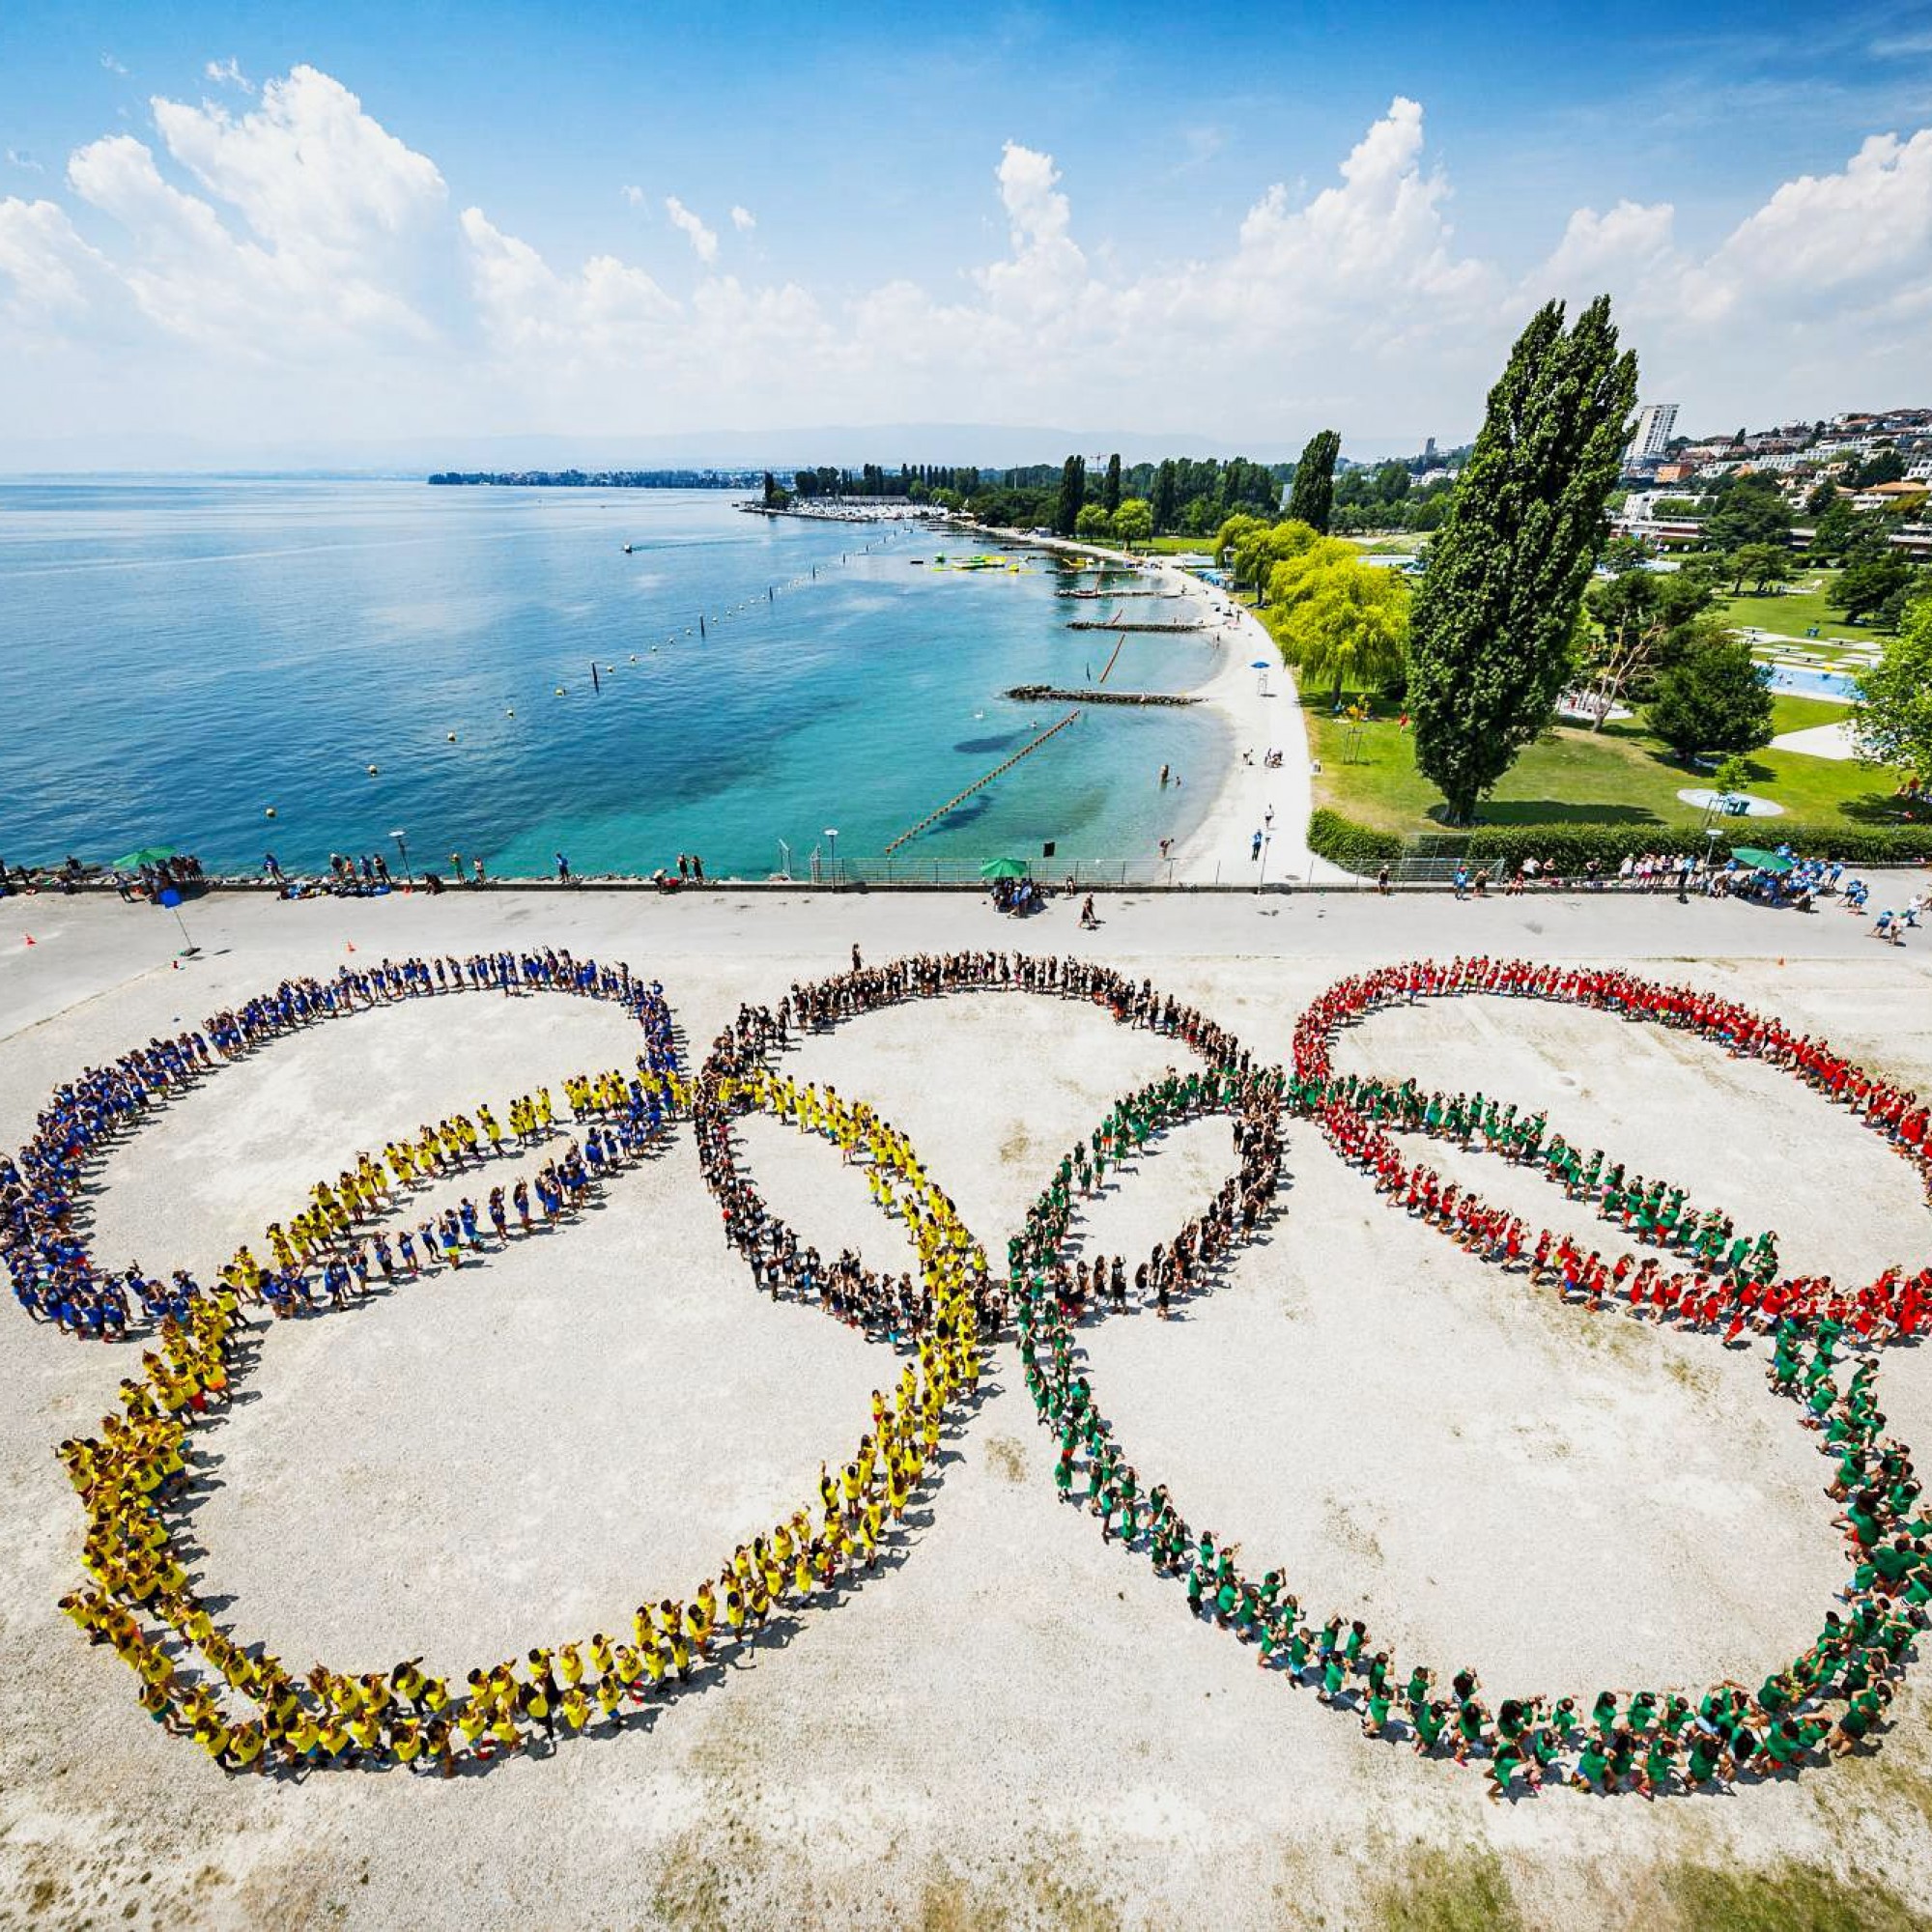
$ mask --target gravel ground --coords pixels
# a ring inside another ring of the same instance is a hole
[[[234,1781],[141,1719],[121,1664],[79,1644],[52,1604],[75,1577],[80,1519],[50,1447],[100,1415],[128,1360],[62,1338],[0,1313],[0,1921],[62,1924],[1020,1925],[1378,1923],[1403,1903],[1556,1922],[1698,1923],[1751,1886],[1785,1918],[1833,1889],[1932,1914],[1932,1682],[1916,1671],[1882,1751],[1859,1763],[1721,1799],[1484,1802],[1482,1780],[1382,1745],[1255,1669],[1250,1652],[1186,1617],[1180,1593],[1054,1500],[1049,1453],[1005,1350],[905,1547],[873,1578],[630,1732],[445,1783],[390,1774]],[[1284,1214],[1215,1290],[1168,1325],[1139,1314],[1087,1331],[1094,1383],[1143,1475],[1170,1482],[1185,1513],[1289,1571],[1310,1605],[1351,1608],[1401,1649],[1480,1668],[1492,1693],[1755,1674],[1809,1638],[1842,1573],[1819,1460],[1747,1355],[1537,1298],[1384,1208],[1298,1124]],[[762,1299],[724,1250],[686,1136],[574,1227],[336,1317],[275,1327],[231,1421],[210,1435],[222,1485],[197,1512],[207,1589],[287,1660],[376,1668],[419,1651],[451,1667],[625,1620],[639,1596],[681,1587],[796,1498],[857,1434],[893,1355],[815,1314]],[[54,1080],[229,998],[359,952],[555,941],[658,973],[697,1052],[736,1006],[867,953],[971,943],[1077,949],[1150,975],[1279,1057],[1296,1010],[1340,972],[1427,949],[1623,959],[1778,1009],[1898,1077],[1932,1086],[1932,1007],[1922,954],[1872,948],[1856,922],[1651,901],[1111,900],[1100,934],[1076,935],[1065,907],[1019,930],[973,899],[658,900],[586,894],[290,907],[231,900],[189,910],[206,953],[176,970],[158,922],[105,901],[0,902],[0,1134],[15,1147]],[[1793,1084],[1657,1031],[1524,1004],[1475,1001],[1382,1015],[1343,1038],[1344,1060],[1548,1105],[1564,1129],[1779,1229],[1787,1264],[1867,1271],[1932,1247],[1932,1224],[1902,1165]],[[93,1207],[103,1255],[206,1268],[355,1151],[440,1113],[620,1058],[629,1029],[612,1011],[563,1000],[467,997],[344,1020],[228,1068],[116,1152]],[[900,1124],[994,1254],[1065,1145],[1175,1050],[1058,1002],[973,995],[867,1017],[791,1059]],[[817,1242],[899,1266],[906,1249],[825,1144],[754,1121],[747,1158],[776,1205]],[[1224,1127],[1174,1133],[1084,1216],[1087,1251],[1139,1255],[1230,1170]],[[1881,1397],[1897,1432],[1932,1459],[1932,1353],[1888,1354]],[[1561,1197],[1471,1156],[1466,1177],[1563,1226]]]

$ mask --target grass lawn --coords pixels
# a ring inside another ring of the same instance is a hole
[[[1708,784],[1708,777],[1686,768],[1635,720],[1608,724],[1600,731],[1562,725],[1525,750],[1481,810],[1484,823],[1560,827],[1656,825],[1661,832],[1697,829],[1703,810],[1677,798],[1677,790]],[[1303,706],[1313,754],[1322,767],[1314,777],[1315,800],[1369,826],[1405,834],[1439,833],[1439,794],[1415,769],[1412,735],[1399,726],[1394,709],[1380,704],[1350,753],[1349,724],[1331,716],[1326,696]],[[1783,806],[1787,820],[1872,825],[1893,822],[1889,808],[1894,786],[1889,774],[1849,761],[1768,750],[1749,754],[1747,788]],[[1774,729],[1780,733],[1845,719],[1847,707],[1781,695],[1776,699]]]
[[[1209,535],[1201,537],[1167,535],[1155,537],[1149,543],[1138,546],[1140,554],[1212,554],[1213,537]]]
[[[1791,587],[1781,593],[1726,600],[1715,606],[1715,614],[1727,623],[1768,631],[1815,648],[1836,639],[1869,644],[1879,642],[1883,635],[1865,626],[1849,624],[1826,604],[1825,589],[1836,573],[1814,571],[1802,573]],[[1815,626],[1820,634],[1816,639],[1804,637],[1807,630]]]

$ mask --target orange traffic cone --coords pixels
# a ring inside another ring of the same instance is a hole
[[[346,943],[347,951],[353,952],[356,950],[353,941]]]

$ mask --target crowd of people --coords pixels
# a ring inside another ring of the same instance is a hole
[[[1234,1548],[1187,1524],[1167,1486],[1143,1482],[1100,1411],[1078,1353],[1079,1294],[1050,1292],[1036,1267],[1063,1225],[1065,1166],[1029,1217],[1041,1244],[1012,1285],[1027,1381],[1039,1420],[1057,1439],[1056,1489],[1166,1576],[1183,1579],[1188,1609],[1254,1645],[1257,1664],[1356,1717],[1365,1735],[1406,1742],[1418,1753],[1481,1763],[1495,1801],[1560,1780],[1586,1791],[1660,1794],[1783,1774],[1854,1751],[1883,1724],[1897,1677],[1925,1626],[1932,1590],[1932,1522],[1905,1447],[1889,1437],[1871,1393],[1876,1362],[1867,1354],[1841,1379],[1843,1345],[1916,1332],[1932,1307],[1932,1269],[1906,1280],[1898,1269],[1850,1298],[1821,1280],[1777,1283],[1775,1236],[1741,1236],[1719,1210],[1690,1211],[1682,1193],[1548,1136],[1545,1119],[1478,1095],[1425,1094],[1414,1085],[1334,1075],[1328,1052],[1336,1030],[1389,1003],[1470,991],[1570,1001],[1689,1028],[1783,1066],[1849,1105],[1926,1172],[1924,1109],[1913,1094],[1873,1079],[1818,1041],[1694,989],[1661,987],[1630,977],[1484,960],[1403,966],[1340,983],[1304,1014],[1284,1099],[1293,1113],[1316,1118],[1343,1155],[1375,1171],[1390,1197],[1494,1261],[1526,1266],[1534,1283],[1555,1263],[1565,1295],[1600,1305],[1606,1284],[1585,1259],[1415,1172],[1390,1187],[1381,1163],[1393,1130],[1432,1134],[1525,1161],[1637,1236],[1680,1254],[1774,1347],[1767,1378],[1776,1393],[1796,1399],[1829,1457],[1851,1577],[1811,1645],[1754,1688],[1729,1680],[1699,1692],[1603,1690],[1588,1707],[1570,1696],[1486,1697],[1480,1676],[1467,1666],[1442,1681],[1428,1664],[1401,1662],[1355,1616],[1307,1612],[1280,1570],[1244,1574]],[[1703,1295],[1669,1288],[1655,1257],[1609,1271],[1632,1312],[1650,1306],[1710,1326],[1718,1317]]]
[[[197,1742],[217,1764],[236,1772],[342,1764],[399,1765],[450,1776],[465,1763],[554,1747],[560,1737],[624,1727],[632,1713],[716,1658],[759,1639],[773,1613],[834,1595],[861,1569],[868,1570],[931,1471],[946,1416],[978,1385],[984,1263],[950,1204],[898,1137],[869,1116],[863,1147],[882,1208],[905,1219],[922,1252],[917,1331],[893,1392],[873,1391],[869,1428],[837,1473],[821,1466],[817,1496],[738,1549],[689,1595],[638,1605],[627,1641],[601,1634],[471,1670],[453,1684],[408,1659],[386,1672],[349,1674],[319,1664],[298,1678],[263,1647],[238,1643],[196,1594],[179,1528],[199,1470],[192,1431],[226,1405],[256,1346],[245,1307],[252,1298],[339,1299],[366,1285],[369,1254],[387,1274],[417,1267],[407,1233],[396,1270],[380,1222],[411,1188],[542,1144],[556,1116],[548,1089],[506,1106],[507,1134],[487,1104],[395,1139],[327,1182],[265,1237],[274,1265],[263,1268],[244,1245],[212,1293],[193,1292],[157,1314],[157,1336],[97,1438],[64,1442],[59,1453],[88,1511],[87,1586],[61,1605],[93,1641],[112,1646],[140,1679],[140,1701],[156,1723]],[[153,1094],[302,1023],[383,1000],[452,988],[551,986],[624,1000],[645,1030],[636,1073],[576,1074],[561,1084],[585,1142],[554,1165],[555,1196],[539,1188],[543,1211],[565,1212],[596,1187],[600,1167],[690,1103],[662,990],[562,953],[385,964],[327,982],[290,982],[148,1062],[130,1056],[84,1106],[63,1089],[30,1165],[66,1187]],[[850,1114],[753,1065],[706,1082],[714,1107],[764,1107],[809,1130],[852,1133]],[[423,1234],[423,1265],[454,1264],[488,1242],[468,1201]],[[510,1239],[502,1188],[490,1190],[490,1219],[499,1244]],[[38,1257],[43,1225],[17,1245]],[[528,1226],[521,1179],[511,1195]]]
[[[854,947],[851,971],[793,984],[774,1008],[744,1005],[687,1081],[660,987],[556,952],[391,962],[283,986],[59,1089],[19,1162],[0,1165],[8,1267],[29,1312],[82,1333],[154,1332],[99,1436],[60,1446],[88,1516],[87,1586],[62,1603],[73,1622],[130,1664],[150,1717],[232,1771],[370,1763],[440,1774],[609,1728],[726,1650],[757,1642],[772,1614],[828,1597],[877,1554],[932,1471],[945,1423],[977,1388],[983,1343],[1014,1321],[1028,1395],[1056,1444],[1055,1489],[1183,1588],[1187,1608],[1253,1646],[1257,1664],[1355,1717],[1364,1734],[1483,1766],[1497,1801],[1560,1780],[1588,1791],[1659,1794],[1782,1774],[1853,1751],[1878,1729],[1932,1604],[1932,1524],[1910,1459],[1875,1404],[1873,1345],[1914,1337],[1932,1321],[1932,1266],[1843,1290],[1822,1275],[1783,1276],[1777,1237],[1553,1129],[1543,1109],[1334,1069],[1335,1037],[1383,1008],[1466,993],[1558,1002],[1683,1030],[1787,1071],[1841,1105],[1912,1162],[1932,1197],[1928,1104],[1806,1035],[1716,994],[1605,970],[1478,957],[1390,966],[1337,981],[1297,1021],[1288,1067],[1265,1065],[1201,1010],[1102,964],[989,950],[920,954],[868,966]],[[486,1250],[533,1224],[523,1179],[451,1207],[389,1246],[385,1226],[413,1189],[545,1145],[558,1119],[548,1088],[422,1126],[324,1181],[265,1236],[266,1265],[244,1245],[212,1291],[95,1268],[73,1225],[82,1176],[152,1106],[267,1041],[327,1017],[436,992],[526,986],[617,999],[642,1026],[636,1070],[577,1073],[560,1084],[581,1138],[537,1176],[537,1214],[564,1216],[688,1110],[725,1239],[772,1295],[803,1300],[895,1346],[903,1361],[848,1462],[820,1471],[818,1496],[750,1541],[688,1595],[639,1605],[627,1636],[594,1635],[440,1680],[412,1658],[383,1673],[290,1672],[265,1648],[238,1643],[196,1594],[180,1528],[201,1467],[193,1435],[253,1361],[252,1304],[288,1315]],[[1771,1343],[1768,1378],[1829,1455],[1850,1576],[1811,1645],[1754,1688],[1728,1680],[1697,1693],[1647,1689],[1490,1698],[1472,1667],[1442,1677],[1372,1636],[1363,1619],[1306,1608],[1277,1568],[1254,1576],[1235,1546],[1189,1524],[1166,1485],[1142,1479],[1099,1408],[1079,1347],[1082,1322],[1134,1302],[1165,1317],[1268,1218],[1282,1182],[1284,1118],[1307,1118],[1392,1206],[1564,1301]],[[1096,1126],[1061,1157],[994,1274],[950,1198],[902,1134],[867,1104],[784,1073],[777,1059],[796,1037],[912,999],[1001,989],[1086,1002],[1188,1047],[1197,1061],[1119,1096]],[[733,1124],[754,1109],[831,1143],[908,1231],[919,1279],[820,1255],[766,1206],[741,1158]],[[1236,1167],[1211,1199],[1143,1261],[1072,1253],[1079,1206],[1166,1129],[1205,1116],[1229,1120]],[[1529,1224],[1406,1156],[1402,1135],[1487,1152],[1541,1175],[1623,1236],[1614,1258]]]
[[[642,1030],[637,1115],[622,1109],[594,1136],[604,1158],[644,1131],[678,1065],[671,1015],[660,985],[633,978],[628,966],[605,967],[555,949],[344,966],[331,980],[286,980],[273,991],[212,1014],[196,1029],[151,1041],[56,1090],[38,1117],[34,1135],[15,1158],[0,1157],[0,1238],[14,1296],[27,1313],[83,1338],[110,1340],[171,1318],[180,1322],[201,1290],[183,1270],[161,1283],[138,1266],[104,1270],[90,1255],[79,1225],[87,1173],[120,1139],[188,1087],[272,1039],[370,1008],[460,991],[559,991],[612,1001],[631,1013]],[[314,1279],[270,1281],[269,1271],[251,1267],[243,1277],[286,1313],[313,1302]],[[373,1236],[350,1254],[335,1257],[352,1273],[384,1264]],[[447,1255],[440,1221],[428,1251]],[[392,1168],[391,1187],[407,1186],[406,1175]],[[447,1122],[461,1150],[463,1130]],[[593,1159],[586,1145],[577,1158]]]

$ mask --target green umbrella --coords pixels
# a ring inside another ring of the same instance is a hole
[[[112,867],[118,870],[138,870],[144,867],[160,865],[177,856],[177,848],[163,844],[141,847],[113,861]]]
[[[1029,867],[1026,861],[1010,857],[986,861],[980,868],[980,876],[987,879],[1026,877],[1029,871]]]
[[[1732,857],[1740,864],[1759,869],[1781,874],[1794,869],[1795,861],[1774,852],[1758,848],[1740,847],[1733,849]]]

